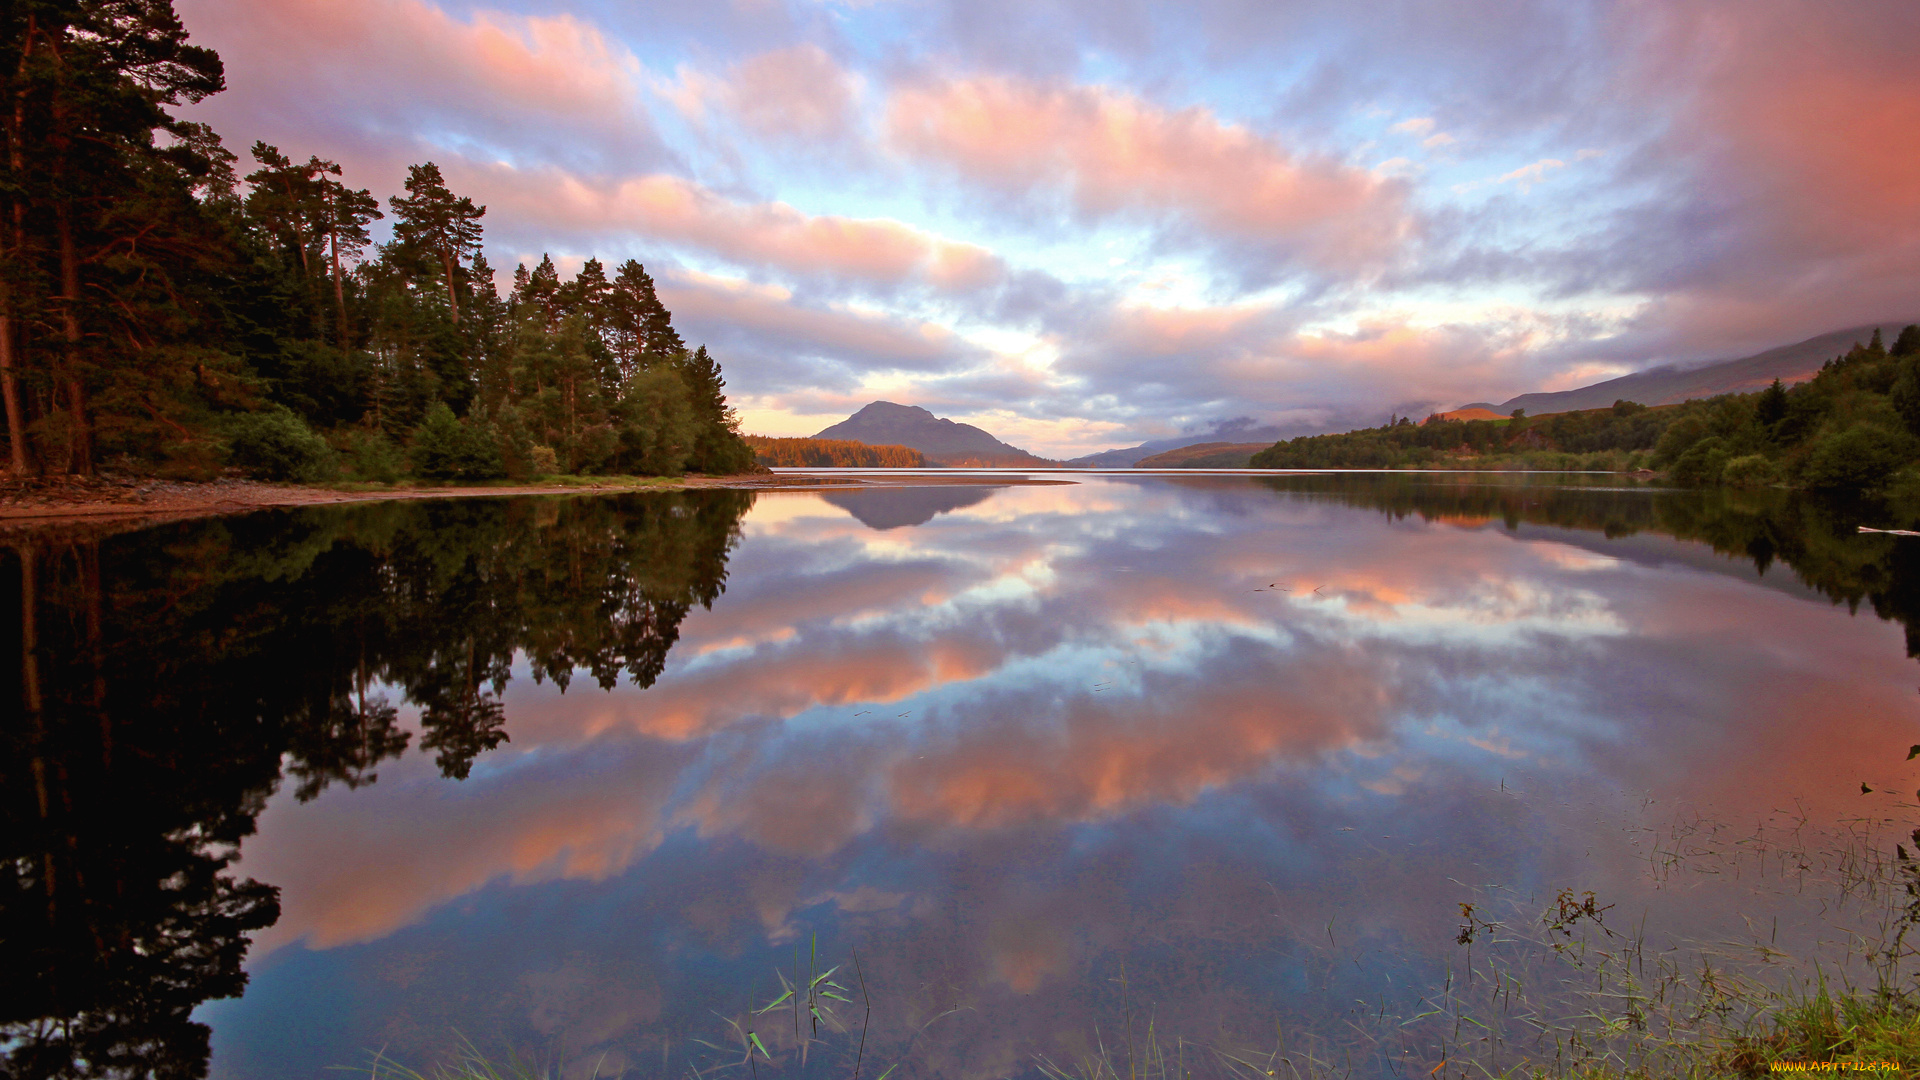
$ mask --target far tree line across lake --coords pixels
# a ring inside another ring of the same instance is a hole
[[[1610,408],[1495,420],[1393,419],[1381,427],[1338,434],[1295,438],[1254,454],[1250,463],[1257,468],[1417,468],[1510,465],[1555,469],[1658,470],[1683,485],[1788,486],[1859,493],[1920,483],[1920,326],[1908,325],[1888,348],[1879,334],[1830,361],[1809,381],[1788,388],[1777,381],[1758,393],[1724,395],[1653,408],[1619,400]]]

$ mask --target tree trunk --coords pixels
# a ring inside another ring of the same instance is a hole
[[[339,252],[338,233],[338,221],[336,217],[330,233],[331,263],[336,310],[338,343],[344,355],[350,350],[347,315],[344,299],[344,290]]]
[[[56,203],[56,210],[62,290],[61,318],[66,354],[61,375],[69,415],[68,450],[68,471],[80,475],[93,475],[92,447],[86,412],[86,393],[77,366],[81,351],[82,336],[78,308],[81,293],[78,258],[73,241],[69,201],[61,197]]]
[[[30,475],[33,471],[28,452],[28,432],[18,379],[21,357],[18,346],[23,343],[13,312],[15,294],[10,282],[0,279],[0,397],[3,401],[10,442],[9,469],[16,478]],[[24,74],[35,26],[30,15],[27,31],[27,47],[23,48],[9,128],[6,134],[9,171],[14,184],[23,184],[25,167],[22,141],[25,124],[26,91]],[[19,266],[26,257],[24,200],[17,197],[9,200],[5,256],[0,261],[10,266]]]
[[[443,268],[445,273],[452,321],[456,327],[459,323],[459,313],[457,302],[455,284],[455,268],[457,261],[449,250],[443,249],[442,254]]]
[[[10,443],[9,470],[16,478],[31,475],[27,449],[27,435],[26,424],[16,373],[14,320],[8,312],[12,291],[0,282],[0,398],[4,398],[4,408]]]

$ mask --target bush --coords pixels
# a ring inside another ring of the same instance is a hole
[[[317,481],[331,475],[335,467],[332,449],[294,413],[281,405],[261,411],[239,414],[227,420],[224,426],[229,450],[228,461],[254,477],[271,480],[305,482]]]
[[[457,420],[445,402],[435,402],[413,434],[410,456],[414,472],[423,477],[439,479],[489,479],[505,475],[499,447],[489,431],[482,426]]]
[[[372,482],[393,483],[404,473],[406,463],[398,448],[382,433],[359,432],[350,437],[347,452],[348,466],[355,479]]]
[[[1669,479],[1674,483],[1691,486],[1707,485],[1719,482],[1730,456],[1723,440],[1716,436],[1709,436],[1696,443],[1675,460],[1669,472]]]
[[[1802,470],[1801,481],[1807,487],[1837,490],[1861,491],[1877,489],[1887,484],[1900,469],[1912,461],[1913,440],[1876,426],[1858,425],[1817,441]]]
[[[1728,459],[1721,472],[1722,481],[1731,486],[1753,488],[1769,486],[1779,481],[1778,470],[1771,461],[1761,454],[1751,454]]]

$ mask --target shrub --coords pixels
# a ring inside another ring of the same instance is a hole
[[[1750,454],[1728,459],[1721,472],[1722,481],[1731,486],[1751,488],[1765,487],[1776,483],[1779,478],[1778,470],[1771,461],[1761,454]]]
[[[1716,436],[1709,436],[1696,443],[1675,460],[1669,472],[1669,477],[1674,483],[1691,486],[1712,484],[1719,481],[1730,456],[1723,440]]]
[[[1896,472],[1912,460],[1913,441],[1878,426],[1858,425],[1818,440],[1802,469],[1801,480],[1805,486],[1823,489],[1862,491],[1876,489],[1888,483]]]
[[[264,410],[234,415],[224,425],[229,450],[228,461],[256,478],[308,482],[323,479],[334,471],[334,458],[331,448],[294,413],[281,405]]]
[[[491,433],[482,426],[457,419],[445,402],[435,402],[413,434],[410,456],[414,472],[420,476],[438,479],[485,479],[503,476],[504,470],[499,449]]]
[[[382,433],[359,432],[350,437],[347,452],[348,465],[354,477],[359,480],[393,484],[404,472],[406,463],[398,448]]]

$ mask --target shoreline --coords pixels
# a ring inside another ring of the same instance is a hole
[[[159,522],[273,509],[403,500],[581,494],[613,494],[713,489],[748,490],[827,490],[845,487],[1048,484],[1073,483],[1066,480],[971,476],[842,476],[784,472],[722,476],[573,478],[557,481],[472,485],[329,487],[230,479],[211,481],[172,481],[120,475],[41,478],[0,484],[0,527],[56,526],[83,523]]]

